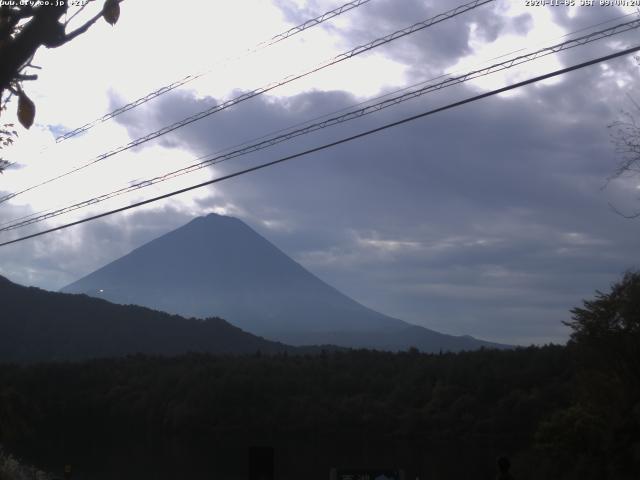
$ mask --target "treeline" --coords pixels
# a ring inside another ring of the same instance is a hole
[[[5,452],[0,447],[0,479],[5,480],[51,480],[52,476],[30,465],[24,465],[12,455]]]
[[[312,356],[256,355],[239,357],[193,354],[170,358],[142,356],[77,363],[52,363],[26,366],[0,365],[0,441],[7,445],[28,445],[67,442],[71,439],[119,438],[126,431],[126,438],[177,438],[191,441],[195,438],[237,443],[247,439],[272,443],[288,438],[350,438],[373,437],[390,441],[410,440],[426,447],[466,449],[487,448],[516,455],[530,450],[541,422],[556,411],[571,406],[571,382],[575,374],[567,348],[552,346],[508,351],[487,350],[457,354],[428,355],[412,351],[398,354],[368,351],[337,352]]]
[[[288,438],[349,438],[373,437],[390,441],[409,440],[427,448],[455,452],[481,448],[493,452],[505,452],[518,459],[514,464],[523,478],[625,479],[638,469],[637,447],[639,419],[621,405],[623,391],[613,389],[614,375],[590,375],[580,366],[579,355],[573,348],[551,346],[507,351],[484,350],[457,354],[429,355],[416,352],[390,353],[367,351],[336,352],[311,356],[264,355],[240,356],[185,355],[173,358],[141,356],[83,362],[0,366],[0,442],[6,445],[51,445],[85,439],[108,443],[121,437],[142,442],[150,438],[201,439],[216,443],[275,443]]]
[[[459,452],[482,449],[512,455],[518,479],[541,478],[617,480],[640,479],[640,273],[628,274],[607,294],[598,293],[596,298],[573,310],[572,333],[568,346],[551,346],[504,351],[488,350],[455,354],[421,354],[416,350],[400,353],[348,351],[312,355],[258,354],[243,356],[184,355],[172,358],[141,355],[76,363],[49,363],[26,365],[0,365],[0,441],[6,445],[51,445],[69,442],[71,438],[99,442],[160,438],[231,442],[275,443],[288,438],[370,439],[387,440],[389,445],[404,439],[442,453],[451,466],[457,465]]]
[[[189,351],[196,351],[221,354],[231,353],[246,354],[259,350],[272,353],[287,351],[292,352],[297,350],[281,343],[269,341],[246,332],[219,318],[189,319],[133,305],[118,305],[83,295],[63,294],[15,284],[0,275],[0,362],[20,362],[74,360],[121,356],[138,352],[150,354],[176,355]]]
[[[460,354],[429,355],[410,352],[397,354],[368,351],[356,351],[308,356],[269,356],[219,357],[202,354],[193,354],[172,358],[137,356],[120,359],[24,366],[0,365],[0,441],[30,440],[53,432],[68,431],[80,438],[90,431],[119,432],[125,425],[127,431],[143,434],[227,436],[236,434],[258,436],[263,432],[331,434],[362,429],[384,436],[419,436],[434,443],[454,440],[489,441],[501,439],[523,445],[531,438],[540,419],[555,408],[569,403],[568,383],[573,376],[567,352],[562,346],[504,351],[484,351]]]

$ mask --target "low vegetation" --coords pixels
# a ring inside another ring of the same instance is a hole
[[[51,476],[35,467],[28,465],[24,465],[13,456],[5,452],[0,447],[0,480],[51,480]]]

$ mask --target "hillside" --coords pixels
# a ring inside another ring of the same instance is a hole
[[[46,291],[36,288],[19,286],[0,276],[0,361],[13,362],[79,359],[116,356],[138,353],[172,355],[190,352],[227,353],[231,354],[254,353],[259,350],[266,353],[293,351],[290,347],[249,334],[219,318],[197,319],[188,319],[142,307],[118,305],[83,295],[73,295]]]

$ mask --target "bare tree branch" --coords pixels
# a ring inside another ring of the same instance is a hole
[[[66,11],[67,7],[66,3],[58,6],[41,6],[34,9],[32,18],[28,21],[17,35],[10,39],[6,39],[0,47],[0,91],[8,88],[12,81],[15,81],[15,75],[19,73],[23,65],[27,64],[38,48],[43,45],[50,47],[59,46],[64,39],[64,25],[58,21]]]
[[[39,79],[37,74],[17,74],[15,78],[19,81],[31,81]]]
[[[65,26],[67,25],[79,14],[92,2],[96,0],[88,0],[81,6],[80,6],[75,13],[65,21]]]
[[[616,154],[620,159],[620,161],[610,178],[617,178],[629,173],[635,174],[640,172],[640,129],[634,116],[627,112],[622,112],[623,119],[615,122],[609,125],[611,142],[614,144]]]
[[[633,176],[640,176],[640,128],[635,117],[629,112],[623,111],[621,114],[622,118],[609,125],[610,135],[611,140],[615,148],[615,154],[619,158],[619,162],[615,170],[607,179],[607,184],[617,178]],[[629,214],[624,213],[609,202],[609,207],[617,214],[627,219],[633,219],[640,218],[640,211]],[[640,105],[629,95],[627,95],[632,104],[640,111]]]
[[[27,68],[41,68],[31,64],[37,50],[42,46],[49,48],[58,48],[84,33],[102,17],[112,25],[117,21],[119,14],[119,5],[123,0],[106,0],[98,13],[76,29],[67,34],[66,29],[67,25],[94,0],[87,0],[67,19],[68,1],[48,2],[34,6],[35,2],[25,1],[23,6],[18,2],[0,2],[0,110],[4,109],[13,95],[19,96],[22,106],[18,113],[19,122],[27,129],[32,125],[35,112],[35,106],[22,89],[21,82],[35,80],[39,76],[26,72]],[[0,149],[12,144],[17,133],[13,130],[8,130],[6,125],[0,128]],[[0,173],[11,164],[0,157]]]
[[[86,32],[95,22],[101,18],[103,14],[102,10],[89,20],[75,30],[65,35],[63,44],[66,43],[80,35]]]

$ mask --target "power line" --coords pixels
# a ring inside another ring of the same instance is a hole
[[[329,143],[252,167],[155,197],[66,224],[5,242],[0,243],[0,247],[16,243],[81,224],[117,213],[138,207],[206,186],[217,183],[278,164],[314,153],[376,133],[428,116],[508,91],[541,81],[632,53],[640,50],[640,45],[628,49],[555,71],[478,95],[412,116]]]
[[[557,44],[523,55],[479,69],[404,93],[361,108],[302,127],[231,151],[156,177],[138,182],[111,192],[60,208],[35,213],[0,225],[0,232],[14,230],[108,200],[112,198],[169,180],[216,164],[270,147],[309,133],[362,117],[439,90],[516,66],[542,57],[626,32],[640,27],[640,20],[635,20]]]
[[[58,143],[84,132],[125,112],[188,83],[211,73],[214,69],[212,68],[203,72],[192,75],[188,75],[179,80],[163,86],[154,91],[77,128],[55,138],[57,144]],[[248,49],[243,56],[255,53],[263,49],[273,45],[292,36],[365,4],[372,0],[356,0],[345,4],[337,8],[316,17],[308,20],[301,24],[258,44],[251,49]],[[634,12],[628,14],[617,16],[596,24],[580,29],[561,36],[564,37],[592,28],[610,23],[617,20],[638,14]],[[226,59],[232,61],[241,57]]]
[[[17,196],[77,172],[117,154],[135,147],[197,121],[242,102],[268,92],[274,89],[310,75],[323,69],[371,50],[459,15],[495,0],[474,0],[443,13],[412,25],[338,55],[305,72],[288,76],[281,80],[268,85],[245,93],[239,96],[183,119],[160,129],[100,155],[94,159],[57,176],[17,192],[0,197],[1,204]]]
[[[256,141],[265,139],[270,136],[291,130],[311,123],[349,110],[353,108],[366,105],[378,100],[391,97],[400,93],[405,92],[430,83],[440,79],[453,77],[461,75],[461,69],[456,71],[443,73],[436,76],[383,94],[331,112],[323,114],[308,120],[302,121],[288,127],[272,131],[259,137],[243,141],[241,143],[218,150],[210,154],[200,156],[195,160],[203,160],[211,155],[217,155],[230,150],[238,148]],[[630,13],[610,18],[605,21],[590,25],[554,38],[555,39],[562,39],[584,31],[590,30],[603,25],[632,16],[638,16],[638,13]],[[513,50],[476,63],[474,65],[483,65],[495,60],[498,60],[517,53],[525,51],[533,51],[533,47],[525,47]],[[542,42],[538,42],[534,45],[540,46]],[[0,224],[2,226],[6,224]]]
[[[59,136],[54,140],[58,143],[82,133],[123,113],[177,88],[209,74],[214,71],[215,66],[205,71],[195,74],[186,76],[179,80],[163,86],[148,94],[118,108],[98,118],[64,134]],[[233,61],[243,57],[260,51],[315,26],[367,3],[372,0],[356,0],[344,4],[336,8],[314,18],[308,20],[284,32],[278,34],[265,41],[261,42],[254,47],[249,49],[239,57],[225,59],[224,62]]]

